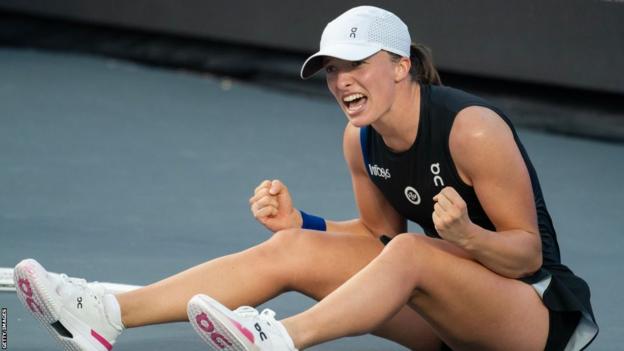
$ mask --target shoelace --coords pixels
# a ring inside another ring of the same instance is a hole
[[[83,291],[89,288],[98,288],[100,284],[96,281],[92,282],[87,282],[86,279],[70,277],[65,274],[61,274],[49,273],[55,275],[60,279],[61,283],[56,286],[57,293],[61,294],[61,293],[69,290],[76,289]]]
[[[59,276],[62,282],[68,284],[74,285],[82,288],[86,288],[87,286],[87,282],[85,279],[69,277],[65,274],[59,274]]]
[[[238,308],[233,312],[245,318],[254,317],[258,316],[268,322],[275,321],[275,317],[276,313],[270,309],[265,309],[259,313],[255,308],[248,306],[242,306]]]
[[[264,317],[268,320],[270,321],[274,321],[276,313],[273,310],[269,309],[264,309],[261,313],[260,315]]]
[[[238,308],[233,312],[245,318],[258,316],[259,312],[254,308],[249,306],[242,306]]]
[[[281,327],[279,322],[275,319],[276,314],[273,310],[269,309],[265,309],[259,313],[255,308],[248,306],[242,306],[233,311],[238,315],[243,318],[251,318],[256,317],[266,324],[266,325],[272,329],[271,333],[276,333],[280,334],[282,339],[286,342],[289,340],[288,344],[289,349],[297,351],[292,343],[292,340],[282,325]]]
[[[60,295],[66,295],[70,291],[78,289],[83,290],[86,288],[87,284],[86,280],[82,279],[68,277],[66,274],[57,274],[60,281],[56,286],[56,293]]]

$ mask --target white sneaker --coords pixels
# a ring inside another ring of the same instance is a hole
[[[281,323],[274,319],[275,314],[272,310],[266,309],[260,313],[252,307],[244,306],[232,311],[215,300],[205,295],[196,295],[189,301],[187,311],[190,322],[195,330],[205,342],[211,346],[213,350],[244,351],[270,350],[279,351],[297,351],[287,331]]]
[[[113,325],[109,320],[103,304],[103,297],[107,292],[105,288],[95,283],[88,283],[81,279],[69,278],[64,275],[50,274],[36,261],[32,259],[27,259],[20,262],[14,269],[14,279],[18,296],[20,300],[33,315],[42,323],[67,351],[110,351],[117,337],[124,328],[120,325]]]

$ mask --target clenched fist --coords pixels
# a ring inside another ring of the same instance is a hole
[[[291,197],[286,186],[280,180],[265,180],[255,189],[254,194],[249,200],[251,207],[251,211],[255,218],[268,229],[273,232],[290,228],[300,228],[302,224],[301,214],[293,207]]]
[[[461,247],[465,247],[465,245],[470,236],[471,231],[475,228],[468,215],[467,206],[465,202],[453,187],[445,187],[433,198],[434,202],[434,211],[432,215],[434,226],[440,236],[447,241],[455,243]]]

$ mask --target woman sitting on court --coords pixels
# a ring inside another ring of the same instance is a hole
[[[68,349],[103,350],[110,347],[123,328],[188,319],[204,341],[214,350],[298,350],[340,337],[372,333],[417,350],[578,350],[587,346],[599,332],[590,306],[588,285],[561,263],[555,231],[544,201],[535,170],[506,115],[483,99],[442,85],[425,47],[412,45],[407,26],[391,12],[364,5],[349,10],[328,24],[322,35],[320,51],[306,60],[301,73],[304,79],[324,68],[328,87],[348,119],[344,134],[343,150],[351,176],[360,218],[342,222],[326,220],[294,209],[286,186],[278,181],[264,181],[250,200],[253,215],[275,234],[266,242],[242,252],[213,260],[149,286],[114,296],[89,285],[79,285],[44,274],[45,270],[33,260],[25,260],[16,267],[16,281],[31,288],[32,304],[24,293],[19,294],[33,314],[50,325],[59,322],[51,331]],[[298,291],[321,301],[309,310],[278,322],[270,309],[259,313],[250,307],[229,310],[242,305],[256,306],[286,291]],[[418,223],[427,235],[407,233],[406,220]],[[84,308],[80,309],[72,302],[80,296]]]

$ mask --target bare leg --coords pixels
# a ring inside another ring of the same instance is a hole
[[[212,260],[146,287],[117,296],[121,306],[123,323],[127,327],[135,327],[150,324],[187,320],[186,305],[190,298],[197,293],[204,293],[233,308],[243,305],[258,305],[285,291],[298,291],[318,300],[325,297],[365,266],[382,251],[383,247],[377,239],[369,236],[359,235],[323,233],[296,230],[278,232],[266,242],[242,252]],[[411,308],[405,306],[397,316],[375,330],[375,334],[395,341],[411,348],[436,349],[440,343],[425,321]]]
[[[129,328],[152,324],[187,320],[186,305],[192,296],[198,293],[205,293],[214,296],[230,306],[241,305],[254,305],[259,304],[277,295],[282,292],[284,285],[278,270],[269,254],[271,245],[262,245],[242,252],[215,259],[196,266],[158,282],[137,290],[121,294],[116,296],[120,304],[123,324]]]
[[[533,288],[525,283],[497,275],[476,262],[459,257],[446,250],[439,240],[413,235],[400,235],[393,240],[384,251],[365,268],[319,303],[307,311],[283,321],[298,348],[303,348],[339,337],[362,334],[381,326],[408,303],[430,324],[439,336],[456,350],[492,350],[496,349],[515,350],[539,350],[544,348],[548,332],[548,312]]]

